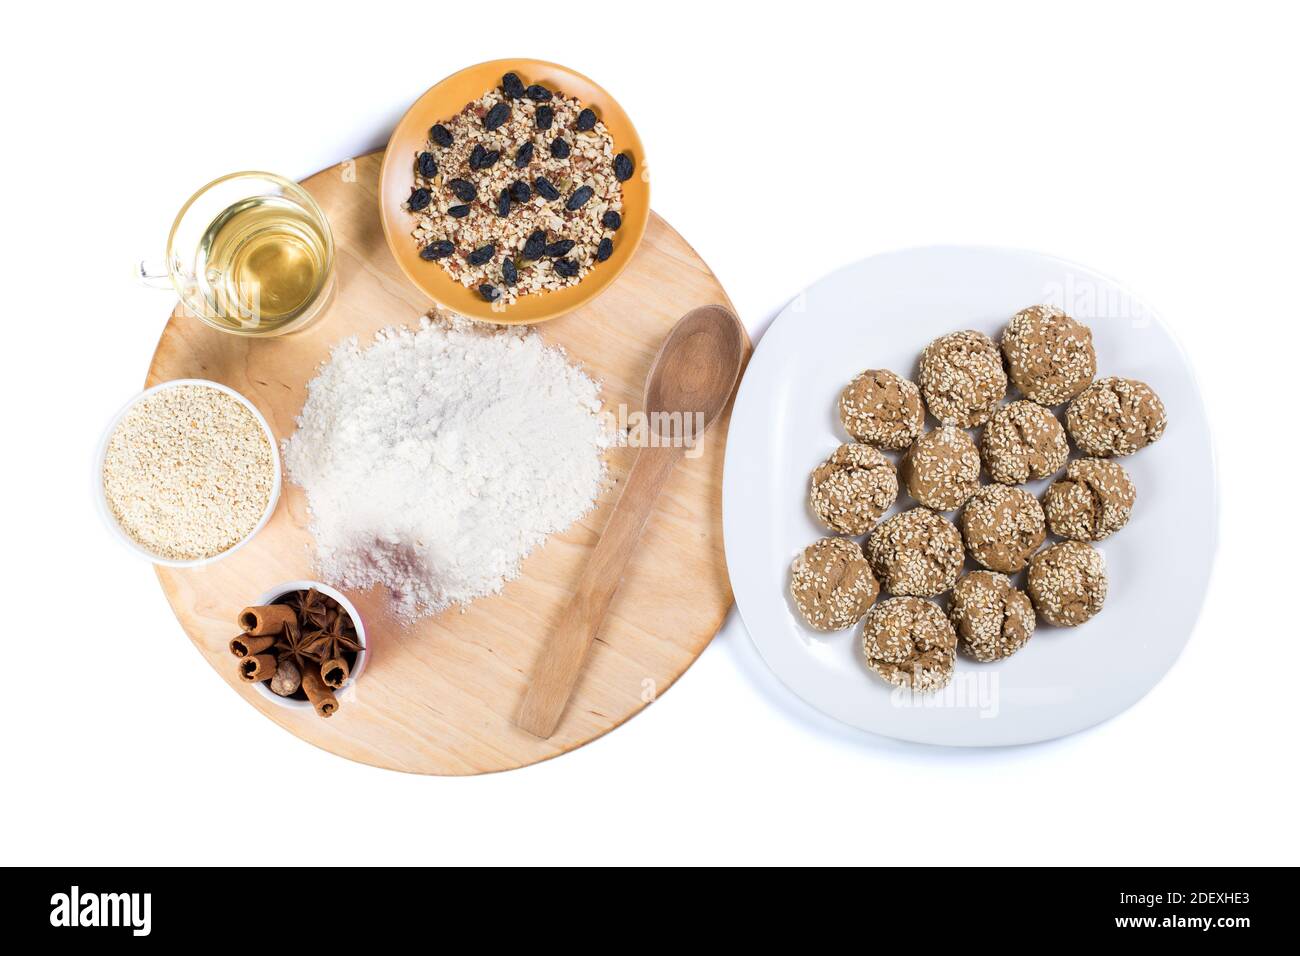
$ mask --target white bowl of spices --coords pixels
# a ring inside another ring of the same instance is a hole
[[[197,567],[225,557],[242,547],[266,525],[275,509],[281,491],[281,465],[276,440],[264,416],[243,395],[220,383],[199,379],[178,379],[150,387],[122,408],[109,424],[96,453],[96,503],[110,530],[131,550],[157,564],[175,567]]]
[[[240,614],[237,625],[243,631],[231,641],[230,648],[242,679],[264,698],[289,709],[314,711],[325,718],[338,711],[341,700],[363,672],[368,655],[364,625],[355,607],[343,593],[322,582],[299,580],[286,582],[264,592]]]

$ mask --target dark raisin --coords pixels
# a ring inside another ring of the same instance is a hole
[[[531,196],[531,189],[525,181],[521,180],[517,180],[509,186],[511,198],[516,202],[521,204],[527,202]]]
[[[620,153],[615,158],[613,162],[613,170],[616,177],[620,182],[627,181],[633,174],[635,166],[634,162],[628,153]]]
[[[511,286],[516,285],[518,277],[518,272],[514,261],[509,258],[505,258],[502,264],[502,276],[504,284]]]
[[[478,287],[478,292],[485,301],[492,302],[496,301],[501,295],[501,291],[494,286],[488,283],[484,283]]]
[[[523,97],[525,93],[525,87],[518,75],[513,72],[506,72],[502,78],[502,88],[503,92],[508,99],[517,99]]]
[[[573,260],[565,258],[555,259],[554,266],[554,270],[560,275],[564,277],[572,277],[577,275],[578,271],[578,265]]]
[[[453,143],[453,138],[451,133],[447,127],[442,124],[436,124],[430,128],[429,137],[434,144],[444,148],[450,147]]]
[[[573,192],[566,204],[566,210],[573,211],[580,209],[594,195],[594,191],[591,186],[584,185]]]
[[[546,236],[544,230],[538,229],[531,234],[526,241],[522,253],[524,259],[535,260],[540,258],[544,255],[546,246]]]
[[[471,211],[471,206],[467,204],[461,204],[452,206],[447,209],[447,213],[454,218],[459,219],[469,215]]]
[[[534,181],[534,188],[538,194],[548,201],[553,201],[561,197],[559,192],[544,176],[538,176]]]
[[[462,178],[453,178],[447,182],[447,185],[458,199],[466,203],[471,202],[477,198],[477,189],[475,185],[469,181]]]
[[[483,120],[483,127],[489,132],[494,131],[500,127],[509,119],[511,111],[510,106],[505,102],[495,104],[486,114]]]
[[[416,212],[424,209],[429,206],[432,198],[431,192],[425,188],[414,188],[411,193],[408,202],[411,211]]]
[[[526,97],[537,102],[542,102],[549,101],[552,97],[551,91],[541,85],[533,84],[528,86],[524,93]]]
[[[612,255],[613,249],[613,244],[610,238],[604,237],[599,242],[595,256],[596,262],[604,262]]]
[[[561,239],[547,245],[544,252],[545,256],[553,258],[560,258],[566,256],[575,246],[575,241],[570,239]]]
[[[550,151],[553,157],[559,159],[564,159],[568,157],[571,151],[570,146],[567,141],[558,137],[550,143]]]
[[[477,171],[489,168],[497,162],[501,153],[497,150],[488,150],[480,144],[476,144],[471,152],[468,162],[470,168]]]
[[[453,243],[447,240],[438,240],[424,247],[419,254],[421,258],[427,261],[431,261],[447,257],[454,252],[454,247]]]
[[[431,152],[425,151],[419,154],[417,158],[417,169],[420,175],[426,178],[432,178],[437,175],[438,168],[436,160],[434,156]]]
[[[534,154],[534,144],[530,141],[523,144],[519,149],[515,158],[514,164],[516,168],[524,168],[532,161]]]
[[[579,131],[588,131],[594,129],[597,121],[597,117],[594,111],[589,108],[584,108],[579,114],[576,121],[575,128]]]
[[[495,210],[497,215],[501,217],[506,217],[509,212],[511,204],[511,196],[508,188],[503,188],[498,195]]]
[[[483,265],[492,259],[495,253],[495,248],[494,244],[488,244],[474,250],[465,257],[469,264],[474,266]]]
[[[544,131],[548,130],[552,127],[554,119],[554,111],[552,107],[545,105],[537,107],[535,114],[535,121],[536,129]]]
[[[608,210],[602,215],[601,222],[604,227],[612,231],[616,231],[620,228],[622,221],[620,213],[614,210]]]

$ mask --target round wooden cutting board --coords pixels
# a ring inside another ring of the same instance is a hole
[[[278,706],[240,682],[227,647],[238,611],[267,589],[286,581],[314,577],[309,518],[303,491],[288,481],[274,517],[249,545],[224,560],[199,569],[157,568],[159,580],[183,628],[209,663],[245,700],[293,734],[328,751],[367,764],[416,773],[458,775],[514,769],[567,752],[617,727],[665,691],[693,662],[716,632],[733,600],[723,556],[721,484],[727,414],[706,434],[701,455],[681,461],[659,503],[559,727],[550,740],[536,738],[512,725],[535,659],[611,511],[635,450],[620,448],[609,452],[610,487],[589,516],[533,554],[503,593],[404,627],[390,617],[382,588],[349,593],[365,622],[370,656],[361,678],[340,694],[341,710],[330,719]],[[330,220],[336,238],[338,294],[326,315],[305,331],[269,340],[245,339],[213,330],[191,317],[173,313],[153,357],[147,385],[187,376],[215,380],[240,391],[262,411],[280,441],[292,434],[311,378],[333,344],[354,334],[364,342],[383,327],[415,323],[432,305],[401,274],[385,244],[377,213],[377,183],[381,154],[375,153],[322,171],[304,182]],[[560,345],[602,385],[606,408],[639,410],[644,379],[663,337],[680,316],[695,306],[730,302],[710,270],[670,226],[653,214],[642,245],[619,281],[590,304],[538,328],[548,343]]]

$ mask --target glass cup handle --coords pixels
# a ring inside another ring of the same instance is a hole
[[[163,265],[142,260],[138,265],[138,277],[142,284],[152,288],[174,291],[174,286],[168,271]]]

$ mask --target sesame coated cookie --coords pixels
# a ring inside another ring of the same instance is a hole
[[[989,337],[977,331],[965,330],[942,336],[929,343],[922,353],[919,365],[919,387],[931,414],[942,423],[966,427],[975,427],[984,423],[1006,394],[1007,382],[1000,352]]]
[[[863,631],[863,650],[868,667],[890,684],[921,692],[936,691],[946,686],[952,679],[957,641],[956,633],[941,609],[933,603],[916,597],[895,597],[876,605],[865,617]]]
[[[858,544],[850,539],[835,537],[816,541],[796,557],[791,567],[790,592],[797,608],[809,625],[819,630],[830,631],[848,628],[856,624],[877,599],[879,586]]]
[[[1065,541],[1040,552],[1031,560],[1027,580],[1028,591],[1038,614],[1049,623],[1065,627],[1076,626],[1089,620],[1102,609],[1108,589],[1108,580],[1104,561],[1100,553],[1087,544],[1075,541]]]
[[[1030,480],[1049,478],[1065,465],[1069,455],[1069,445],[1064,428],[1050,409],[1030,401],[1022,400],[1001,406],[995,411],[983,429],[980,446],[981,456],[992,480],[1005,484],[1022,484]]]
[[[1044,494],[1043,504],[1049,526],[1053,533],[1065,538],[1083,541],[1102,540],[1125,526],[1129,520],[1136,497],[1136,488],[1126,470],[1117,462],[1104,459],[1078,459],[1070,463],[1065,476],[1052,484]]]
[[[964,430],[951,426],[942,426],[921,436],[908,451],[901,462],[899,472],[909,494],[921,504],[938,511],[949,511],[960,507],[979,487],[981,460],[975,444]]]
[[[1029,400],[1048,406],[1061,404],[1075,397],[1094,379],[1097,366],[1091,331],[1059,309],[1049,305],[1035,305],[1022,310],[1012,317],[1001,337],[1001,347],[1011,382]]]
[[[896,499],[899,487],[894,465],[877,448],[860,443],[845,443],[814,470],[811,477],[809,499],[810,507],[821,523],[831,531],[846,534],[866,534]]]
[[[914,442],[922,430],[925,414],[919,389],[916,384],[888,370],[870,369],[858,374],[841,393],[838,407],[841,421],[848,434],[856,440],[888,450],[904,450]]]
[[[979,661],[988,662],[1004,659],[1022,648],[1034,633],[1036,618],[1029,596],[1014,586],[1006,575],[988,571],[976,571],[963,576],[954,587],[949,603],[948,616],[957,634],[961,651]]]
[[[1046,524],[1043,511],[1037,499],[1025,489],[998,484],[991,484],[980,489],[967,504],[960,517],[962,535],[971,557],[983,567],[1008,574],[1020,571],[1046,538]]]
[[[1130,455],[1156,441],[1163,435],[1167,424],[1166,410],[1159,396],[1144,382],[1120,377],[1106,377],[1098,380],[1082,392],[1068,407],[1066,422],[1070,435],[1081,451],[1092,457],[1109,457]]]
[[[865,550],[869,562],[884,588],[893,595],[936,596],[954,585],[964,560],[961,535],[953,524],[942,516],[921,506],[900,513],[881,523],[868,539]]]

